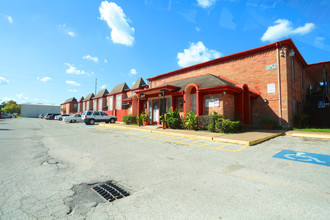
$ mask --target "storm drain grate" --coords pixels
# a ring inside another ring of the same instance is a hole
[[[130,195],[130,194],[121,188],[110,181],[107,182],[101,185],[93,187],[92,189],[108,202],[112,202],[112,201],[126,197]]]

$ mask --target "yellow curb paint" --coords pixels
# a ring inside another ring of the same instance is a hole
[[[277,133],[273,135],[263,138],[253,141],[249,142],[248,146],[251,146],[262,142],[278,136],[283,135],[283,132],[279,132],[281,133]]]
[[[330,139],[330,135],[322,134],[317,134],[297,133],[291,132],[293,133],[287,132],[284,134],[297,137],[301,137],[316,138],[326,139]]]

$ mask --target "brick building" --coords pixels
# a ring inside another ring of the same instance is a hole
[[[77,112],[77,101],[75,97],[71,97],[73,98],[68,99],[62,104],[60,106],[61,110],[61,114],[72,114],[76,112]]]
[[[330,61],[308,65],[290,38],[281,41],[191,66],[149,78],[147,85],[139,79],[139,85],[129,89],[125,83],[116,86],[108,95],[108,113],[116,115],[130,114],[137,115],[142,112],[149,113],[152,123],[156,124],[160,123],[159,116],[171,107],[179,110],[183,117],[192,110],[197,116],[209,114],[215,112],[222,114],[224,118],[241,121],[246,124],[256,127],[261,126],[264,119],[274,119],[280,126],[287,127],[293,126],[295,116],[305,111],[311,115],[315,111],[323,111],[324,116],[329,113],[330,84],[327,74],[330,70]],[[320,102],[322,106],[322,110],[320,110]],[[325,121],[322,117],[319,121]]]

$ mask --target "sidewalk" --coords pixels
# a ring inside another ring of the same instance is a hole
[[[289,131],[284,134],[289,135],[297,137],[302,137],[315,138],[330,139],[330,133],[326,132],[313,132],[297,131]]]
[[[102,124],[104,123],[98,125],[101,126],[122,129],[136,130],[140,131],[156,133],[183,137],[213,141],[224,142],[245,145],[249,146],[254,145],[272,138],[284,134],[284,132],[277,130],[262,130],[240,133],[230,134],[214,133],[210,132],[189,130],[171,129],[166,129],[164,130],[158,126],[142,126],[140,127],[132,125],[126,125],[117,123],[115,124]]]

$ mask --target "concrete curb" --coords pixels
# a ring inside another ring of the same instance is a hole
[[[284,134],[296,137],[301,137],[316,138],[326,139],[330,139],[330,135],[328,134],[318,134],[320,133],[314,134],[310,133],[294,132],[287,132]]]
[[[113,125],[105,124],[99,124],[99,126],[106,127],[111,127],[121,129],[134,130],[146,132],[161,134],[165,134],[167,135],[180,137],[187,138],[203,140],[230,143],[243,145],[248,146],[252,146],[270,139],[284,134],[284,132],[280,132],[275,134],[270,135],[266,137],[262,138],[252,141],[246,141],[230,139],[214,137],[210,137],[200,136],[185,134],[169,132],[166,132],[154,130],[145,129],[141,128],[125,127]]]

